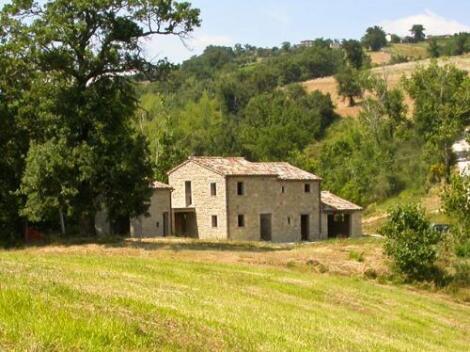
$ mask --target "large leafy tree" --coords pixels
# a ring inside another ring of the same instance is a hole
[[[16,240],[21,226],[21,219],[18,211],[21,204],[21,198],[16,192],[19,186],[22,172],[24,168],[24,157],[28,148],[29,134],[24,122],[19,116],[18,111],[22,104],[23,92],[29,89],[31,80],[36,76],[31,63],[25,55],[29,41],[28,36],[18,33],[14,42],[8,40],[8,33],[17,32],[20,26],[14,19],[2,16],[0,20],[2,24],[0,28],[0,148],[0,162],[0,243],[10,243]]]
[[[379,26],[375,26],[367,28],[366,33],[363,37],[362,40],[363,45],[367,48],[373,51],[378,51],[384,47],[385,47],[387,43],[385,31]]]
[[[413,37],[413,41],[415,42],[419,42],[424,41],[426,36],[424,32],[425,30],[424,26],[420,24],[414,24],[410,30],[411,33]]]
[[[458,69],[454,66],[448,65],[441,67],[435,62],[429,66],[417,69],[409,79],[405,81],[406,89],[415,102],[414,115],[414,121],[419,132],[425,139],[430,156],[444,168],[444,175],[447,180],[450,176],[453,157],[451,147],[455,140],[470,121],[470,81],[466,72]]]
[[[17,0],[4,7],[1,18],[16,21],[17,27],[6,36],[8,44],[15,43],[18,38],[27,37],[29,45],[25,53],[39,73],[31,83],[31,89],[24,93],[25,104],[18,112],[29,124],[32,142],[26,164],[21,190],[27,200],[23,213],[31,219],[45,218],[47,212],[56,209],[80,220],[80,230],[93,233],[94,212],[105,206],[112,217],[135,215],[145,210],[151,171],[145,143],[132,127],[131,120],[137,108],[135,93],[130,81],[130,74],[140,72],[153,79],[159,79],[168,69],[166,61],[148,62],[143,55],[142,42],[148,37],[155,35],[186,35],[200,23],[199,10],[193,9],[189,3],[166,0],[79,0],[75,1],[51,0],[43,4]]]
[[[249,158],[259,160],[282,160],[287,158],[291,153],[302,150],[313,139],[320,137],[324,130],[334,119],[333,106],[330,97],[322,94],[318,91],[308,94],[299,86],[293,86],[286,89],[263,94],[253,97],[248,104],[244,112],[244,118],[240,126],[240,137],[244,152]]]
[[[349,106],[355,106],[355,97],[360,98],[363,94],[363,89],[361,81],[361,72],[355,68],[347,65],[340,70],[335,76],[337,84],[337,90],[339,95],[343,97],[348,99]]]
[[[343,40],[341,44],[342,49],[344,50],[346,59],[349,64],[356,69],[360,69],[367,64],[370,64],[367,56],[364,52],[363,48],[360,42],[356,40],[350,40]]]

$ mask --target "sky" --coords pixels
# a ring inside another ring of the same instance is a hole
[[[450,34],[463,31],[470,31],[470,0],[300,0],[186,0],[201,10],[202,25],[183,43],[178,37],[156,36],[146,40],[144,44],[146,56],[152,61],[166,57],[171,61],[178,63],[194,55],[201,53],[207,45],[223,45],[232,46],[237,43],[266,47],[278,46],[285,41],[296,43],[306,39],[314,39],[320,37],[335,39],[352,38],[359,39],[370,25],[381,25],[388,33],[395,33],[402,36],[407,35],[412,24],[419,23],[424,25],[427,34]],[[0,0],[0,5],[7,1]]]

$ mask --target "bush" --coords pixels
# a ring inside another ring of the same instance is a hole
[[[455,249],[457,257],[470,258],[470,240],[467,241],[462,243],[460,243],[456,244]]]
[[[434,264],[437,258],[437,246],[442,239],[440,233],[432,229],[430,223],[426,218],[424,212],[420,207],[413,205],[400,206],[390,211],[386,223],[380,228],[379,233],[386,237],[385,246],[385,253],[392,258],[397,269],[409,279],[418,280],[433,279],[437,271]]]
[[[454,284],[455,285],[461,287],[470,287],[470,263],[459,263],[455,265],[455,267]]]

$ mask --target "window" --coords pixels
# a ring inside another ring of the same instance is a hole
[[[240,195],[244,195],[244,186],[243,182],[237,182],[237,194]]]
[[[212,219],[211,217],[212,223],[212,227],[214,227],[214,228],[218,226],[217,217],[216,215],[212,215]]]
[[[285,193],[285,187],[283,184],[281,187],[281,193]]]
[[[216,196],[217,192],[217,190],[216,183],[212,183],[210,184],[211,196]]]
[[[244,215],[240,214],[238,216],[238,227],[244,227],[245,225],[245,220]]]
[[[289,215],[287,218],[287,222],[289,226],[291,223],[291,219]]]
[[[157,220],[156,224],[156,227],[159,228],[159,222]]]
[[[310,193],[310,184],[306,184],[305,183],[304,188],[305,193]]]
[[[192,194],[191,185],[191,181],[185,181],[185,194],[186,206],[190,206],[192,203]]]

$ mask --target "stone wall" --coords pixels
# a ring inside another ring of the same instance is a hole
[[[209,170],[191,161],[174,170],[169,176],[169,184],[175,189],[172,193],[172,208],[195,208],[196,223],[198,230],[198,237],[202,239],[227,239],[227,223],[225,177]],[[186,181],[191,181],[192,199],[192,204],[186,206],[185,183]],[[216,196],[211,195],[211,183],[216,183]],[[217,227],[212,227],[212,216],[217,216]]]
[[[260,214],[271,214],[272,220],[272,242],[293,242],[301,240],[301,214],[309,215],[309,240],[320,239],[319,226],[320,215],[319,210],[320,203],[319,194],[320,181],[280,181],[275,177],[253,176],[227,177],[228,190],[229,238],[236,240],[260,240]],[[237,195],[237,182],[244,182],[244,195]],[[238,215],[244,215],[244,227],[238,227]],[[310,193],[306,193],[304,189],[305,182],[310,184]]]
[[[164,235],[164,213],[168,213],[168,235],[171,235],[171,193],[170,189],[155,189],[150,200],[150,206],[148,210],[148,216],[144,215],[134,218],[130,220],[130,234],[134,237],[158,237]]]
[[[362,236],[362,211],[355,211],[351,213],[351,237],[358,237]]]

